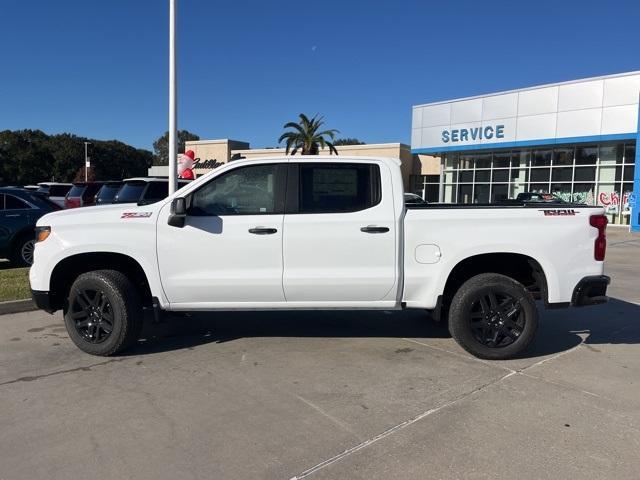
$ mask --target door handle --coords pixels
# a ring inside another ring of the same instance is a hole
[[[369,226],[365,226],[367,227],[362,227],[360,230],[365,233],[385,233],[389,231],[389,227]]]
[[[248,232],[252,234],[260,235],[264,235],[273,234],[277,233],[277,229],[275,228],[259,227],[249,228]]]

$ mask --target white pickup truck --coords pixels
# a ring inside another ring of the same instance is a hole
[[[97,206],[47,214],[37,222],[34,266],[29,270],[32,296],[39,307],[51,313],[62,308],[70,337],[81,350],[96,355],[112,355],[135,343],[139,336],[145,307],[155,312],[288,309],[424,309],[437,319],[447,319],[452,336],[466,351],[485,359],[509,358],[524,350],[534,337],[538,317],[535,300],[541,300],[547,308],[588,305],[605,302],[609,278],[603,275],[606,219],[602,208],[568,204],[525,203],[474,205],[443,204],[405,205],[399,160],[385,158],[292,156],[230,162],[180,189],[173,195],[154,204]]]

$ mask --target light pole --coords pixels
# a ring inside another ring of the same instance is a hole
[[[170,23],[169,28],[169,121],[169,157],[168,161],[169,169],[169,195],[171,195],[177,190],[177,154],[176,150],[177,108],[177,100],[176,96],[177,92],[176,63],[176,30],[177,0],[169,0],[170,12],[169,19]]]
[[[88,155],[88,145],[92,144],[89,142],[85,141],[84,143],[85,159],[85,182],[89,181],[88,180],[88,169],[90,166],[90,161]]]

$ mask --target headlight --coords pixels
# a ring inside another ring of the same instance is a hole
[[[51,232],[51,227],[47,226],[39,226],[41,227],[36,227],[35,232],[35,239],[36,243],[42,242],[43,241],[47,239]]]

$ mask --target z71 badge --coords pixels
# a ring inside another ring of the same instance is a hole
[[[575,216],[575,215],[580,212],[577,212],[573,209],[545,209],[540,211],[544,212],[545,217],[546,216]]]
[[[137,218],[147,218],[151,216],[153,212],[123,212],[121,216],[122,219]]]

